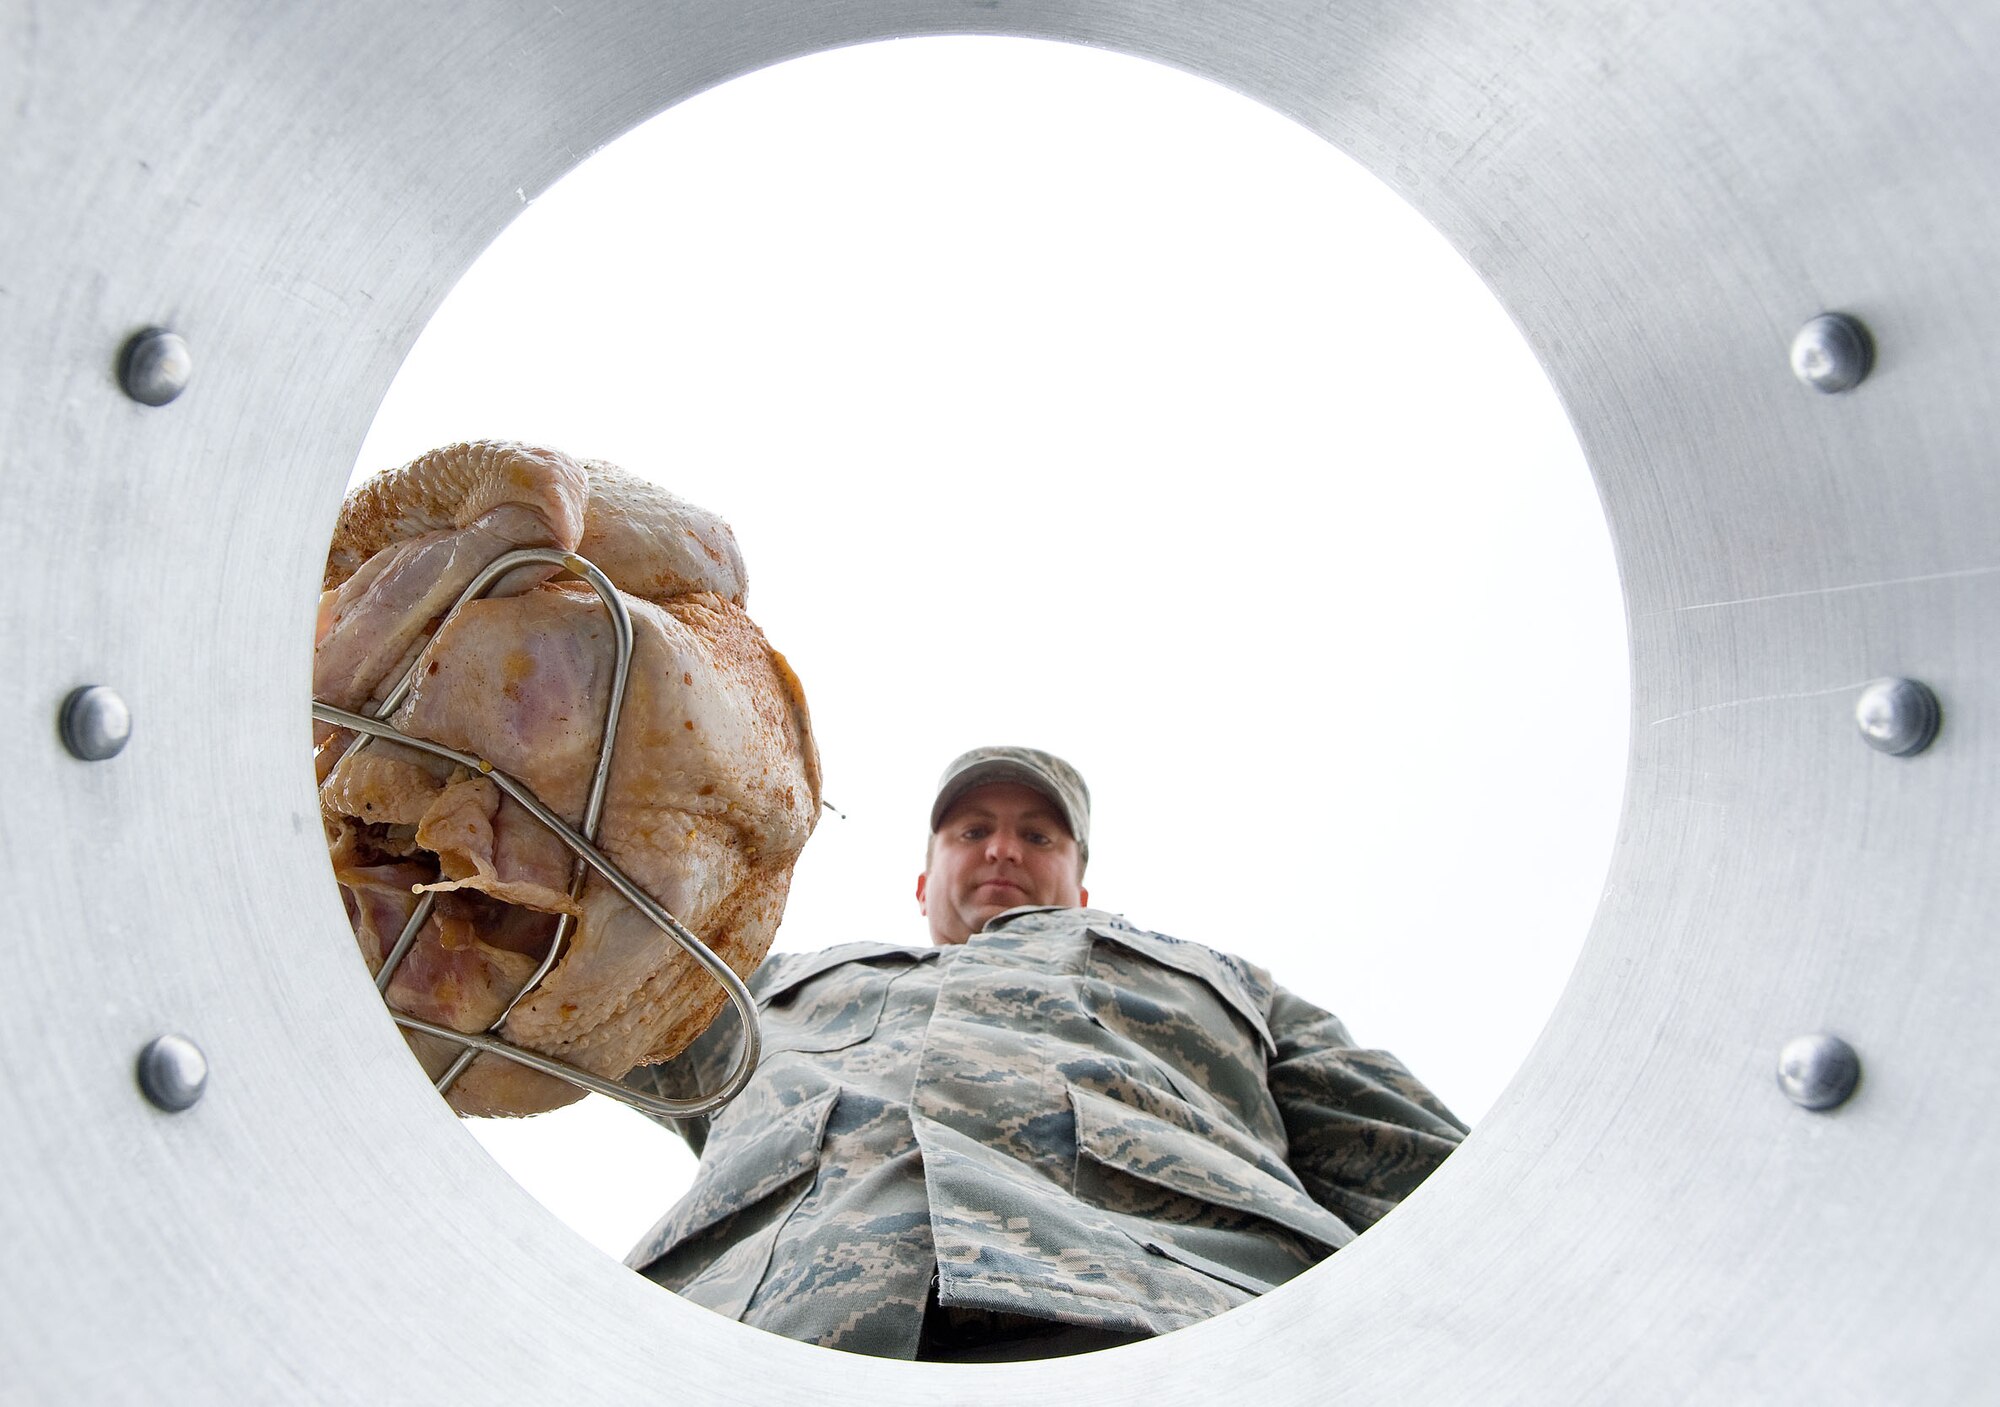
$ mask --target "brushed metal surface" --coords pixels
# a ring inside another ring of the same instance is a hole
[[[1959,1401],[1981,1398],[2000,1278],[1994,1214],[2000,987],[2000,749],[1988,705],[2000,683],[2000,476],[1992,468],[2000,210],[2000,7],[1630,0],[1104,0],[495,0],[494,4],[8,3],[0,6],[0,327],[6,720],[0,845],[12,915],[12,976],[0,997],[3,1398],[13,1401],[932,1403]],[[456,1128],[406,1055],[348,939],[318,837],[307,757],[310,622],[321,557],[351,459],[394,368],[447,288],[514,212],[594,148],[683,95],[780,58],[876,37],[975,31],[1073,40],[1167,61],[1257,97],[1356,154],[1424,211],[1484,273],[1550,371],[1597,475],[1619,554],[1633,641],[1633,753],[1619,847],[1593,934],[1549,1029],[1490,1118],[1412,1202],[1320,1269],[1236,1313],[1138,1347],[1053,1363],[948,1368],[841,1357],[758,1334],[653,1290],[552,1222]],[[1845,1106],[1807,1115],[1773,1088],[1770,1052],[1813,1029],[1839,1029],[1867,1052],[1868,1079]],[[1921,757],[1895,760],[1855,744],[1855,691],[1892,674],[1929,682],[1951,723]],[[1832,306],[1866,322],[1878,356],[1865,385],[1823,397],[1793,379],[1786,350],[1803,321]],[[50,726],[70,690],[111,679],[146,726],[111,766],[72,760]],[[202,372],[170,407],[138,407],[118,387],[117,349],[157,325],[201,348]],[[218,1073],[198,1106],[166,1116],[134,1089],[131,1054],[162,1029],[185,1033]]]

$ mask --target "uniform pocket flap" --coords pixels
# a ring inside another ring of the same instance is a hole
[[[783,1052],[826,1053],[853,1047],[874,1035],[892,983],[918,959],[912,950],[877,944],[848,944],[826,952],[788,957],[766,981],[753,987],[760,1009],[763,1050],[767,1056]]]
[[[1277,1051],[1261,1005],[1272,997],[1270,990],[1243,961],[1203,946],[1117,924],[1092,923],[1087,930],[1094,938],[1114,943],[1156,963],[1188,975],[1208,986],[1252,1030],[1268,1057]]]
[[[750,983],[755,1000],[760,1007],[784,1001],[800,986],[830,969],[852,962],[869,962],[884,959],[899,959],[906,962],[922,961],[928,953],[896,945],[877,943],[850,943],[811,953],[771,955],[753,976]]]
[[[1111,1099],[1071,1085],[1069,1093],[1076,1120],[1078,1155],[1131,1177],[1203,1202],[1260,1217],[1334,1250],[1354,1239],[1353,1229],[1297,1187],[1258,1164],[1272,1155],[1249,1148],[1248,1136],[1219,1124],[1189,1106],[1187,1127]]]
[[[771,1113],[766,1107],[758,1110],[759,1125],[751,1129],[712,1134],[693,1186],[626,1258],[627,1265],[640,1270],[673,1246],[716,1225],[816,1169],[826,1125],[840,1091],[830,1087],[801,1102]]]

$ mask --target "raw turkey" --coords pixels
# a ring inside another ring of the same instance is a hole
[[[636,644],[597,845],[631,878],[744,976],[766,954],[782,916],[792,869],[819,816],[819,765],[797,678],[744,610],[745,569],[724,522],[611,465],[524,445],[490,442],[449,446],[361,485],[344,504],[328,561],[315,645],[315,698],[366,714],[418,660],[416,686],[387,719],[406,732],[488,760],[579,826],[596,760],[616,651],[609,614],[592,588],[557,568],[521,567],[445,622],[468,582],[502,552],[534,545],[573,551],[598,564],[617,586],[631,614]],[[680,1052],[725,1004],[720,986],[597,875],[570,900],[571,852],[488,778],[382,739],[343,759],[354,734],[316,724],[321,805],[334,867],[363,956],[376,972],[426,888],[437,892],[435,911],[386,992],[394,1009],[467,1033],[486,1031],[539,963],[565,911],[578,919],[559,963],[505,1021],[500,1036],[609,1079]],[[574,1101],[582,1090],[498,1056],[479,1055],[448,1094],[463,1115],[528,1114]],[[412,1033],[411,1046],[435,1077],[462,1048]]]

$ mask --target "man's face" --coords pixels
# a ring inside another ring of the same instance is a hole
[[[1001,911],[1025,905],[1075,906],[1087,903],[1087,892],[1081,885],[1081,851],[1056,806],[1038,791],[1016,782],[994,782],[972,788],[951,805],[931,843],[928,870],[918,878],[916,894],[921,911],[929,920],[934,945],[961,944]]]

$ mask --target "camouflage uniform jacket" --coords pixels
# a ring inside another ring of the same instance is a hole
[[[1388,1053],[1356,1049],[1337,1019],[1275,986],[1263,970],[1219,951],[1135,928],[1118,916],[1089,909],[1011,909],[961,946],[921,950],[866,943],[772,956],[752,979],[764,1036],[762,1063],[747,1091],[713,1118],[680,1126],[702,1159],[692,1188],[628,1256],[629,1265],[694,1301],[753,1325],[822,1346],[912,1358],[933,1284],[938,1303],[1141,1333],[1167,1332],[1241,1303],[1334,1252],[1413,1189],[1454,1148],[1465,1128]],[[726,1015],[681,1059],[630,1076],[636,1086],[678,1096],[718,1083],[735,1053],[736,1022]]]

